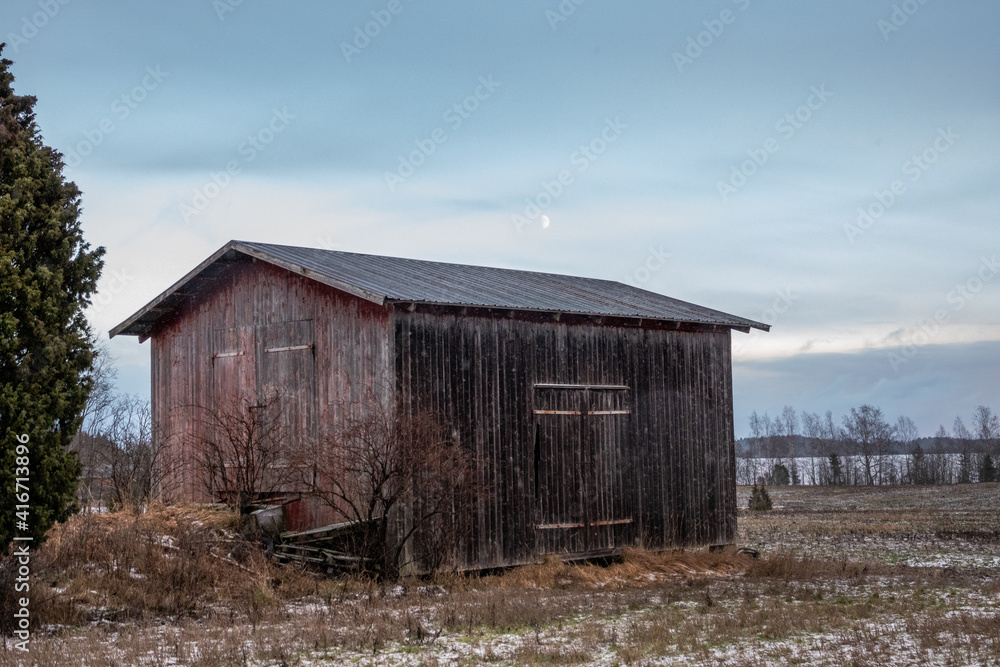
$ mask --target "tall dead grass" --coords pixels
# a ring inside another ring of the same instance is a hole
[[[658,552],[639,549],[626,549],[621,558],[609,564],[586,562],[567,562],[550,555],[542,563],[514,568],[499,575],[475,578],[475,585],[482,587],[564,589],[572,588],[641,587],[668,578],[682,578],[723,575],[745,570],[752,561],[749,556],[733,553],[698,550],[691,551],[673,550]]]
[[[72,626],[95,620],[143,620],[190,615],[219,603],[249,612],[274,603],[280,586],[300,592],[303,582],[309,590],[309,578],[291,569],[279,571],[269,562],[261,549],[236,533],[237,516],[231,512],[196,506],[153,506],[144,512],[88,513],[76,515],[52,530],[46,542],[32,554],[30,599],[33,626]],[[10,617],[5,610],[14,603],[14,588],[5,581],[0,581],[1,630]],[[15,570],[4,562],[0,568],[5,573]]]

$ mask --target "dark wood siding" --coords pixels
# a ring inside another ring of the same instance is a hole
[[[438,411],[475,458],[479,487],[487,491],[475,507],[459,508],[470,529],[454,556],[463,568],[485,568],[532,562],[549,553],[577,555],[603,553],[632,545],[659,548],[732,542],[736,529],[730,330],[605,320],[595,318],[450,308],[380,306],[263,262],[234,262],[213,284],[152,333],[153,414],[159,440],[167,443],[172,470],[162,489],[165,499],[210,500],[193,464],[203,425],[194,406],[207,406],[266,387],[279,387],[288,395],[283,412],[288,432],[296,439],[321,438],[340,423],[346,409],[363,401],[370,391],[383,398],[395,390],[406,409]],[[332,513],[309,507],[295,510],[304,527],[334,521]],[[408,513],[404,507],[397,520],[405,523]]]
[[[636,544],[650,548],[731,542],[735,535],[735,487],[729,330],[702,332],[563,322],[544,317],[511,317],[397,311],[395,318],[396,372],[402,399],[414,410],[431,409],[443,415],[476,458],[483,488],[490,492],[470,513],[474,518],[471,535],[458,557],[471,567],[490,567],[535,561],[544,552],[584,553]],[[544,384],[621,386],[628,389],[541,389]],[[537,410],[625,413],[601,415],[539,414]],[[584,529],[574,527],[537,529],[538,525],[583,523]]]

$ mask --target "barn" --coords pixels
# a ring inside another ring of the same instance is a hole
[[[231,241],[109,333],[151,340],[152,410],[159,446],[173,454],[163,489],[167,500],[213,501],[193,468],[203,423],[192,414],[193,406],[212,406],[227,397],[268,385],[291,387],[282,412],[290,439],[313,439],[337,426],[346,405],[359,404],[373,392],[390,393],[395,405],[434,409],[471,456],[485,492],[457,512],[467,515],[470,529],[455,548],[454,559],[463,568],[489,568],[534,562],[551,553],[569,558],[611,555],[630,545],[653,549],[731,543],[737,534],[731,348],[731,331],[769,330],[767,325],[608,280],[248,242]],[[332,517],[307,498],[297,498],[289,515],[299,530],[330,522]]]

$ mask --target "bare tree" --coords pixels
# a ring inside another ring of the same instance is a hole
[[[794,408],[790,405],[786,405],[783,410],[780,420],[782,430],[785,437],[789,439],[789,444],[791,444],[791,440],[798,435],[798,426],[799,422],[797,414]]]
[[[765,412],[760,419],[761,427],[764,437],[763,453],[767,460],[765,474],[770,484],[774,471],[784,464],[788,451],[786,440],[783,436],[783,428],[780,418],[772,418]]]
[[[840,432],[833,419],[832,411],[828,410],[825,414],[825,418],[823,428],[824,436],[832,442],[836,442],[839,438]]]
[[[988,406],[980,405],[975,408],[973,418],[973,432],[979,443],[982,453],[989,454],[995,459],[1000,453],[1000,416],[994,414]]]
[[[952,463],[952,458],[948,449],[947,441],[949,437],[947,431],[943,425],[940,425],[934,436],[934,440],[933,451],[930,457],[931,461],[929,468],[932,479],[932,483],[939,484],[950,484],[954,482],[954,473]]]
[[[953,437],[960,441],[959,469],[958,476],[958,483],[970,483],[972,480],[972,473],[974,466],[972,447],[972,435],[960,417],[956,417],[953,426]]]
[[[973,416],[973,430],[978,442],[977,447],[980,459],[977,465],[979,482],[991,482],[996,481],[996,460],[1000,455],[1000,419],[988,406],[980,405],[975,408]]]
[[[474,510],[477,489],[471,455],[448,431],[441,420],[430,411],[410,414],[370,395],[366,402],[347,411],[344,423],[322,446],[315,459],[316,471],[313,477],[312,494],[358,528],[347,535],[348,550],[363,557],[367,573],[381,577],[394,577],[403,565],[403,555],[409,551],[430,570],[443,566],[467,528]]]
[[[824,460],[824,466],[828,468],[825,477],[829,484],[838,485],[845,483],[844,462],[839,450],[842,437],[842,430],[835,424],[832,411],[827,410],[820,426],[821,437],[826,441],[826,448]]]
[[[896,426],[896,436],[902,447],[903,451],[908,450],[912,444],[919,436],[919,432],[914,422],[908,416],[901,416],[897,419]]]
[[[75,451],[81,464],[81,482],[78,487],[78,500],[84,507],[105,502],[105,484],[107,477],[103,461],[99,454],[102,449],[110,446],[102,432],[107,428],[115,398],[115,381],[117,373],[115,359],[110,353],[109,347],[95,338],[91,341],[94,348],[94,361],[88,375],[92,383],[92,388],[84,407],[80,428],[69,445],[70,450]]]
[[[112,405],[109,427],[104,433],[113,447],[101,449],[99,455],[108,471],[110,486],[110,502],[113,507],[139,507],[150,499],[158,475],[166,468],[159,459],[160,451],[153,439],[150,404],[149,400],[137,395],[120,395]]]
[[[844,417],[844,426],[846,438],[854,453],[861,460],[866,485],[872,485],[882,481],[882,464],[891,444],[895,429],[884,420],[881,409],[867,404],[857,409],[851,407],[851,415]]]
[[[116,358],[112,355],[107,344],[99,342],[95,338],[92,343],[94,347],[94,361],[88,375],[92,382],[92,387],[84,408],[81,423],[81,431],[92,434],[101,432],[106,426],[106,422],[110,415],[112,407],[116,397],[115,382],[117,378]]]
[[[801,421],[804,435],[807,441],[807,452],[809,456],[810,466],[811,484],[820,484],[824,455],[823,441],[825,436],[823,421],[818,413],[809,413],[804,410],[801,414]]]
[[[904,481],[922,484],[927,481],[915,481],[919,476],[922,480],[926,478],[926,463],[923,450],[918,446],[914,447],[914,442],[919,436],[918,430],[912,419],[906,416],[900,416],[897,420],[895,430],[896,437],[899,444],[897,452],[909,454],[905,461],[906,469]]]
[[[800,480],[797,457],[796,444],[799,423],[797,413],[792,406],[786,405],[783,410],[780,420],[782,434],[786,440],[785,447],[788,466],[791,476],[791,482],[794,484],[799,484]]]
[[[289,443],[281,416],[283,391],[273,389],[228,397],[212,407],[194,406],[201,414],[202,435],[197,447],[196,464],[203,486],[211,496],[246,514],[257,504],[298,488],[304,452],[308,449],[305,443]]]
[[[760,466],[760,462],[763,446],[763,437],[765,433],[762,420],[755,409],[749,417],[750,435],[750,450],[744,462],[744,466],[741,476],[741,483],[745,485],[757,484],[761,475]]]
[[[114,384],[117,377],[116,360],[105,343],[96,344],[95,362],[90,372],[93,387],[85,406],[82,426],[70,446],[77,453],[82,465],[80,492],[85,503],[103,503],[112,508],[137,507],[148,501],[158,474],[165,467],[159,459],[161,453],[153,440],[150,405],[149,399],[141,396],[118,393]]]

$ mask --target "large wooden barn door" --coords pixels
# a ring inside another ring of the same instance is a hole
[[[631,412],[628,387],[601,385],[536,385],[534,410],[536,427],[535,458],[535,483],[537,507],[536,548],[539,553],[596,554],[607,552],[630,541],[633,526],[627,484],[628,416]]]

